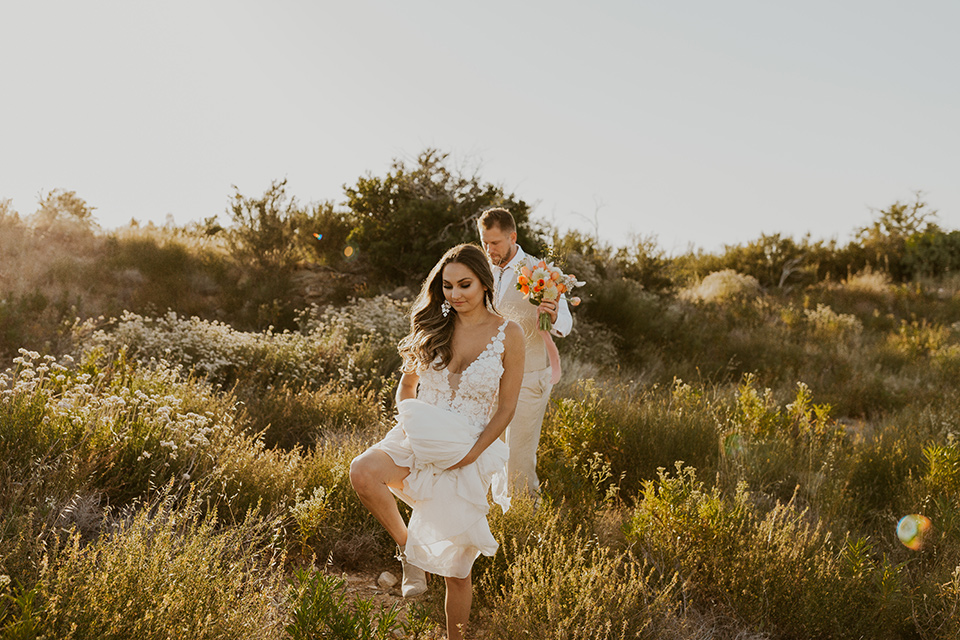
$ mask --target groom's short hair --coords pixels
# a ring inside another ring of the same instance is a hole
[[[490,229],[496,226],[502,231],[508,233],[516,231],[516,224],[512,215],[506,208],[499,207],[483,210],[478,219],[478,226],[483,229]]]

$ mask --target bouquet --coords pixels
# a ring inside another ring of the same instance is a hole
[[[582,286],[586,283],[577,280],[575,276],[564,274],[560,269],[541,260],[532,270],[525,265],[518,265],[517,289],[521,291],[531,304],[538,305],[544,300],[553,301],[558,300],[562,294],[569,292],[575,287]],[[549,314],[543,312],[539,313],[539,328],[543,331],[551,331],[552,325]],[[568,300],[571,305],[576,306],[581,302],[580,297],[573,297]]]

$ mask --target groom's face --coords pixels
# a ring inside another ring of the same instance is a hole
[[[488,229],[482,228],[480,230],[481,241],[483,248],[493,265],[498,266],[504,266],[510,259],[513,255],[517,236],[515,231],[506,233],[498,225]]]

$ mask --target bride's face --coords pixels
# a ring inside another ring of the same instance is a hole
[[[485,290],[476,274],[468,267],[460,263],[452,262],[445,265],[441,274],[444,297],[458,313],[467,313],[484,306],[484,298]]]

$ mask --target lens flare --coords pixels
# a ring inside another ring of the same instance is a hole
[[[932,524],[929,518],[925,516],[917,514],[911,514],[903,517],[898,523],[897,528],[897,535],[901,542],[907,547],[913,550],[918,550],[923,547],[925,540],[932,528]]]
[[[346,260],[349,261],[356,259],[359,253],[359,249],[357,245],[353,242],[348,242],[343,249],[343,255]]]

